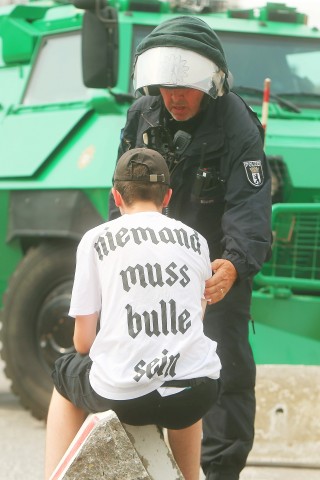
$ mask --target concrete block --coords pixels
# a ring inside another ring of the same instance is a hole
[[[113,411],[90,415],[81,428],[58,466],[49,480],[164,480],[184,480],[165,442],[161,433],[156,426],[136,427],[129,426],[121,423]]]
[[[163,432],[158,427],[151,425],[140,427],[122,424],[126,432],[139,456],[149,475],[152,480],[183,480],[183,477],[178,467],[172,454],[164,440]]]

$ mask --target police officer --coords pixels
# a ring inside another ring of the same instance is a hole
[[[206,286],[205,296],[208,302],[204,323],[205,334],[218,342],[218,352],[222,365],[220,391],[218,399],[204,419],[202,453],[202,466],[207,480],[237,480],[253,444],[255,409],[255,365],[248,337],[252,279],[269,255],[271,239],[271,181],[263,149],[261,125],[255,115],[242,99],[230,91],[228,81],[228,69],[223,49],[217,35],[207,24],[197,17],[182,16],[166,21],[154,29],[137,47],[133,78],[135,91],[142,94],[129,110],[119,149],[119,156],[126,150],[136,147],[146,147],[158,150],[166,159],[170,168],[173,193],[167,214],[186,223],[204,235],[209,244],[213,274]],[[110,198],[110,219],[120,215]]]

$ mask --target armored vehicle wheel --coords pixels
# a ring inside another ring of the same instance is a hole
[[[68,316],[68,312],[75,266],[75,245],[57,242],[55,243],[44,243],[29,250],[11,278],[8,289],[5,294],[1,316],[2,328],[1,332],[2,350],[1,354],[5,364],[5,373],[12,382],[12,390],[20,399],[22,405],[31,410],[32,415],[41,420],[46,417],[48,407],[53,386],[50,374],[53,363],[62,354],[73,351],[73,333],[74,321]]]

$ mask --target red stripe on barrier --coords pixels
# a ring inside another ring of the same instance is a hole
[[[72,462],[80,448],[91,432],[99,421],[99,416],[93,415],[88,423],[83,425],[76,436],[71,445],[50,478],[50,480],[58,480]]]

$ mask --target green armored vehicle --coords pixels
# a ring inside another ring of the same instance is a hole
[[[108,198],[121,130],[125,123],[127,108],[133,100],[130,79],[134,50],[141,39],[161,22],[175,15],[197,15],[207,22],[221,37],[233,80],[233,90],[241,95],[261,117],[264,79],[271,78],[271,91],[265,147],[273,174],[273,226],[274,234],[273,257],[255,279],[252,312],[256,333],[250,337],[257,364],[320,365],[320,50],[320,32],[307,26],[305,16],[283,4],[270,4],[258,10],[225,10],[225,2],[211,1],[110,0],[107,7],[103,0],[75,0],[74,4],[36,1],[23,5],[12,5],[0,8],[0,256],[1,352],[6,374],[12,380],[12,389],[37,418],[45,417],[52,387],[49,371],[56,357],[72,350],[73,320],[67,316],[74,271],[76,246],[84,231],[107,218]]]

